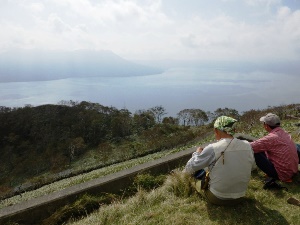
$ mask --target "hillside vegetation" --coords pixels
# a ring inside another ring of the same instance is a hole
[[[152,224],[192,225],[201,224],[247,224],[251,225],[258,224],[277,224],[284,225],[291,224],[298,225],[300,220],[300,207],[286,203],[290,196],[300,200],[300,175],[295,177],[293,183],[281,183],[289,189],[287,190],[264,190],[263,187],[264,174],[258,170],[253,171],[245,201],[238,206],[226,207],[212,205],[206,202],[202,196],[194,190],[191,184],[193,181],[188,177],[181,173],[179,168],[177,172],[166,176],[163,184],[158,188],[149,188],[149,181],[137,183],[138,191],[133,197],[126,199],[119,198],[109,205],[102,205],[99,210],[81,219],[76,219],[74,211],[73,217],[67,224],[77,225],[114,224],[124,225],[131,224],[147,225]],[[294,112],[295,106],[269,108],[266,110],[245,112],[240,121],[239,132],[249,134],[256,137],[261,137],[265,134],[261,125],[258,121],[259,117],[266,112],[274,112],[281,116],[283,128],[290,132],[294,141],[300,144],[299,129],[299,120],[294,118],[299,114]]]
[[[288,191],[281,190],[267,191],[262,189],[263,173],[254,170],[247,195],[247,201],[238,207],[218,207],[207,204],[199,194],[195,192],[190,183],[190,177],[184,177],[179,171],[173,174],[156,177],[147,174],[137,177],[133,187],[129,187],[130,192],[121,196],[84,196],[73,204],[57,210],[55,214],[43,222],[43,224],[62,224],[69,220],[69,224],[202,224],[298,224],[300,212],[299,207],[287,204],[286,200],[291,196],[300,199],[299,177],[291,184],[286,184]],[[111,161],[112,165],[47,185],[35,191],[27,192],[19,196],[14,197],[1,202],[2,207],[62,189],[68,186],[111,173],[148,161],[158,158],[170,153],[188,148],[188,143],[195,145],[212,139],[211,131],[212,127],[210,122],[212,117],[207,117],[201,125],[195,126],[195,120],[187,119],[189,114],[196,110],[183,110],[178,114],[178,118],[156,119],[152,113],[154,125],[141,131],[150,130],[156,132],[167,127],[176,127],[180,132],[164,136],[160,131],[155,137],[153,133],[151,138],[157,137],[154,141],[161,143],[163,139],[165,145],[154,152],[144,152],[145,156],[131,155],[131,160],[125,157],[124,162],[117,164]],[[237,114],[235,110],[227,109],[219,109],[214,112],[214,117],[223,114],[230,115],[240,119],[238,132],[256,137],[260,137],[266,134],[258,120],[263,115],[267,112],[274,112],[282,118],[282,126],[290,132],[295,142],[300,143],[299,130],[299,119],[300,111],[299,104],[293,104],[274,107],[262,110],[252,110],[245,112],[241,115]],[[94,151],[88,151],[75,158],[71,165],[80,164],[81,172],[88,167],[96,167],[99,158],[95,159]],[[173,138],[183,142],[177,142],[177,145],[186,146],[180,148],[168,144]],[[135,146],[137,139],[131,139],[131,145],[127,145],[127,151]],[[82,220],[77,220],[100,207],[100,209]],[[126,143],[130,143],[130,138],[115,142],[119,144],[126,140]],[[125,196],[137,193],[132,197]],[[191,136],[185,136],[188,132]]]
[[[166,113],[162,106],[153,107],[147,110],[139,110],[133,114],[125,109],[119,110],[113,107],[107,107],[96,103],[86,102],[62,101],[57,105],[43,105],[35,107],[29,105],[19,108],[0,107],[0,198],[5,198],[26,191],[31,190],[64,178],[84,173],[120,162],[177,147],[184,146],[191,142],[195,142],[198,136],[204,133],[198,125],[204,125],[209,119],[206,113],[199,109],[186,109],[181,111],[177,118],[171,117],[163,117]]]

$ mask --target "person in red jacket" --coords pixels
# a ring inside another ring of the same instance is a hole
[[[272,113],[268,113],[268,114],[260,118],[260,120],[263,124],[264,128],[269,134],[257,140],[250,143],[254,153],[255,160],[257,167],[261,169],[268,177],[274,180],[280,180],[284,182],[290,182],[292,178],[298,171],[299,158],[298,157],[296,146],[291,137],[285,130],[280,127],[280,118],[276,115]]]

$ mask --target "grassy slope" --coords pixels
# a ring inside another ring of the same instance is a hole
[[[26,201],[30,199],[42,196],[53,192],[58,191],[70,186],[88,181],[94,179],[129,168],[166,156],[170,154],[184,150],[192,146],[184,146],[186,147],[179,148],[163,151],[156,153],[150,154],[146,156],[134,159],[129,160],[125,162],[119,163],[109,166],[91,171],[91,172],[86,173],[75,176],[58,181],[52,183],[44,186],[35,190],[26,192],[0,201],[0,208],[20,203],[21,202]],[[200,142],[198,144],[207,142],[211,141],[211,137],[209,137],[204,139]],[[80,163],[78,163],[81,167]]]
[[[73,224],[160,224],[257,224],[299,224],[300,218],[300,207],[287,204],[286,200],[291,196],[300,199],[300,184],[298,176],[298,183],[288,184],[289,191],[266,191],[262,189],[263,174],[254,170],[247,194],[247,200],[241,205],[234,207],[219,207],[207,204],[199,194],[194,191],[189,182],[189,178],[183,177],[178,173],[166,176],[166,181],[162,186],[151,191],[139,190],[136,195],[128,199],[124,199],[116,198],[113,204],[107,205],[101,205],[101,208],[92,214],[78,221],[73,220],[68,223]],[[71,185],[92,179],[155,159],[183,149],[173,149],[173,150],[157,153],[144,157],[115,165],[54,183],[35,191],[29,192],[1,202],[0,208],[55,191],[59,190]],[[296,127],[292,124],[299,121],[284,121],[283,127],[291,133],[295,142],[300,143],[300,137],[296,135]],[[265,134],[260,126],[251,128],[251,133],[241,128],[238,132],[247,133],[257,137]],[[72,215],[78,208],[70,209],[74,206],[67,206],[67,210]],[[64,217],[68,218],[65,212],[59,213],[55,216],[60,219]],[[61,224],[61,222],[56,223],[50,217],[46,224]],[[88,211],[80,202],[78,207],[84,212]],[[91,198],[92,204],[98,204],[99,200]],[[202,143],[210,141],[212,139],[206,139]],[[84,198],[81,202],[86,201]]]
[[[300,199],[299,188],[296,184],[288,185],[290,191],[267,191],[262,189],[261,174],[254,174],[248,189],[245,202],[237,206],[229,207],[214,206],[205,202],[201,195],[194,191],[188,181],[190,179],[182,177],[178,174],[173,175],[169,175],[163,186],[148,192],[141,190],[133,197],[127,200],[115,202],[114,204],[103,206],[96,212],[81,220],[68,223],[74,225],[103,224],[118,224],[122,225],[135,224],[145,225],[154,224],[171,224],[175,225],[190,224],[287,224],[299,224],[300,218],[300,207],[289,205],[286,201],[288,197],[293,196]]]
[[[164,184],[160,187],[148,192],[142,189],[134,196],[125,200],[119,200],[112,204],[103,206],[96,212],[80,220],[69,221],[69,224],[77,225],[100,224],[104,225],[117,224],[123,225],[134,224],[144,225],[155,224],[171,224],[175,225],[190,224],[271,224],[293,224],[297,225],[300,224],[300,207],[288,204],[287,199],[292,196],[300,200],[300,179],[299,175],[295,178],[293,183],[283,185],[288,187],[288,191],[282,190],[264,190],[262,182],[264,175],[259,171],[253,171],[252,178],[246,196],[246,201],[240,205],[232,207],[226,207],[216,206],[206,203],[201,195],[198,194],[192,187],[190,178],[184,176],[179,172],[172,175],[168,175]],[[299,136],[295,134],[296,129],[293,125],[294,121],[283,121],[283,127],[292,134],[294,141],[300,143]],[[264,134],[260,127],[256,127],[251,134],[258,137]]]

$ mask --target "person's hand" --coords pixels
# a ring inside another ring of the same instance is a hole
[[[196,152],[200,153],[204,150],[203,149],[202,147],[198,147],[196,151]]]

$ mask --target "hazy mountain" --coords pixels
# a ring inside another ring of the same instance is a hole
[[[0,54],[0,82],[11,82],[34,81],[42,81],[76,77],[98,77],[105,76],[109,77],[116,76],[135,76],[161,73],[163,70],[134,63],[124,59],[110,51],[103,51],[81,50],[65,52],[67,51],[54,51],[22,50],[17,51],[11,51]]]

